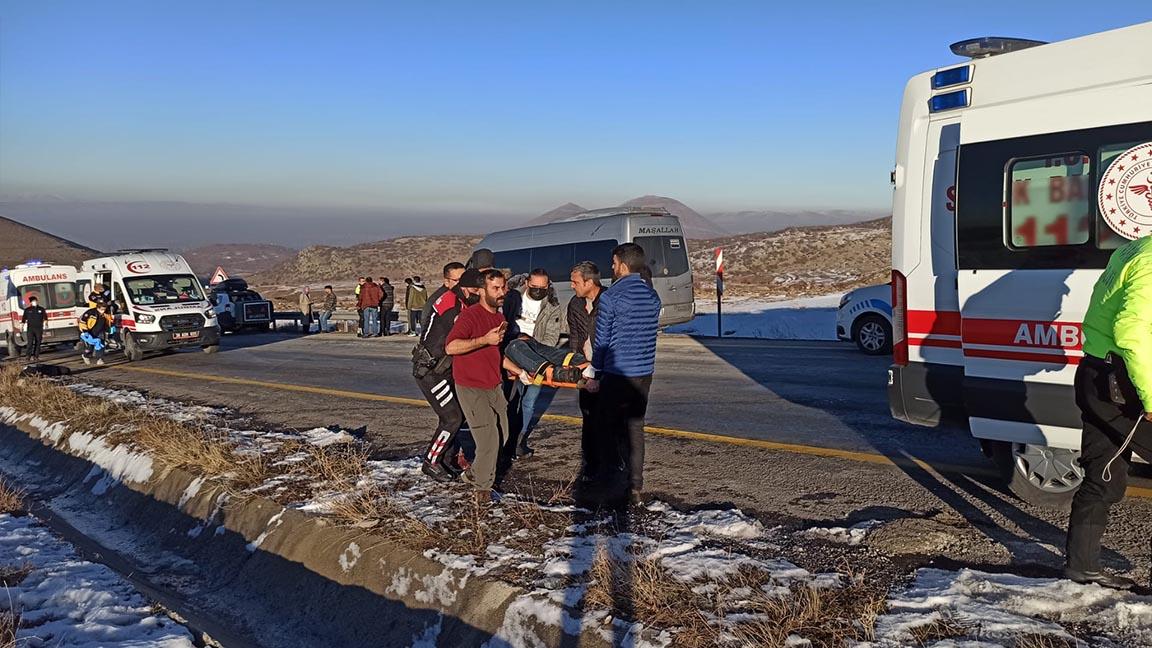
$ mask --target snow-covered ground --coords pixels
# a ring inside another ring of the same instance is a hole
[[[107,567],[81,559],[70,544],[56,536],[32,516],[0,515],[0,570],[25,566],[32,570],[19,582],[0,589],[0,610],[15,610],[21,615],[21,626],[16,633],[16,646],[20,648],[55,648],[59,647],[92,648],[110,647],[125,648],[193,648],[192,634],[184,627],[156,609],[128,583]]]
[[[760,299],[735,299],[723,302],[722,309],[723,335],[727,337],[797,340],[836,340],[836,312],[841,294],[817,297],[776,301]],[[695,335],[715,336],[718,330],[715,299],[702,298],[697,300],[697,315],[691,322],[669,327],[668,332]]]
[[[85,385],[72,385],[77,392],[209,427],[230,437],[245,451],[266,454],[285,470],[254,490],[297,509],[328,516],[356,493],[377,493],[390,501],[389,514],[407,516],[432,529],[438,539],[424,555],[451,568],[432,582],[419,575],[398,573],[389,586],[397,593],[419,591],[431,602],[451,603],[463,582],[472,577],[508,578],[528,588],[509,608],[502,628],[488,648],[540,646],[536,630],[543,623],[574,633],[591,630],[632,646],[670,646],[681,628],[654,628],[613,618],[596,597],[604,561],[639,573],[653,565],[662,573],[663,587],[682,588],[683,606],[708,601],[699,611],[715,631],[717,646],[733,639],[738,624],[764,617],[763,597],[788,597],[797,587],[818,590],[850,586],[844,572],[803,569],[782,556],[786,541],[834,543],[854,552],[882,522],[871,520],[846,528],[814,528],[792,532],[769,527],[736,509],[683,512],[659,501],[629,512],[624,529],[618,516],[581,509],[546,495],[535,499],[508,493],[478,526],[462,519],[460,512],[470,510],[471,493],[465,486],[436,484],[421,475],[419,459],[367,462],[356,482],[301,489],[299,481],[315,478],[292,468],[312,458],[302,447],[331,448],[360,442],[344,430],[317,429],[302,432],[251,429],[227,410],[185,405],[132,392]],[[1013,647],[1026,635],[1046,635],[1055,642],[1073,641],[1067,629],[1091,636],[1092,646],[1152,646],[1152,598],[1054,579],[1036,579],[966,570],[925,569],[916,572],[912,583],[889,594],[887,610],[877,620],[874,640],[858,646]],[[135,477],[122,464],[140,465],[139,458],[111,464],[92,488],[108,489],[108,482]],[[44,433],[62,441],[82,433],[53,422],[33,420]],[[434,645],[441,628],[433,625],[412,638],[412,645]],[[343,568],[356,563],[362,550],[353,541],[340,556]],[[949,635],[924,640],[922,626],[939,621]],[[214,519],[185,530],[189,535],[216,532]],[[275,517],[253,546],[281,529]],[[22,520],[0,517],[0,534],[9,526]],[[380,528],[394,528],[395,521],[379,520]],[[809,646],[798,636],[787,645]],[[0,411],[0,419],[12,420],[14,413]],[[375,521],[365,520],[362,528],[375,528]],[[0,558],[11,553],[0,543]]]

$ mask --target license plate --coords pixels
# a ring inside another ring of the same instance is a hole
[[[48,329],[43,332],[43,339],[49,339],[53,337],[54,337],[54,332],[50,329]]]
[[[195,331],[193,332],[177,332],[172,334],[172,340],[179,340],[194,339],[200,337],[200,332]]]

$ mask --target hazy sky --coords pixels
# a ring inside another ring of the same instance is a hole
[[[946,46],[962,38],[993,34],[1057,40],[1152,19],[1152,4],[1141,2],[1088,3],[1047,1],[883,2],[690,2],[303,2],[85,2],[0,0],[0,192],[61,194],[85,200],[169,200],[302,206],[386,207],[538,213],[567,200],[594,207],[647,193],[675,196],[702,211],[780,207],[886,208],[902,84],[915,72],[956,61]]]

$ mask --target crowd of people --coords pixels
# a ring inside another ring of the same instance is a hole
[[[372,276],[360,276],[354,289],[357,317],[357,337],[363,338],[388,336],[392,334],[392,323],[398,320],[396,290],[387,277],[381,278],[378,283]],[[338,306],[338,298],[332,285],[325,285],[323,296],[318,308],[312,297],[310,287],[301,287],[298,293],[298,305],[304,323],[303,332],[309,334],[312,322],[316,321],[318,333],[329,333],[333,331],[332,318]],[[417,337],[420,331],[421,315],[429,298],[427,291],[419,276],[405,278],[405,291],[403,299],[398,305],[407,312],[408,320],[406,335]]]
[[[439,420],[423,459],[423,471],[436,480],[462,480],[473,485],[478,502],[490,501],[513,460],[534,454],[528,438],[560,388],[577,389],[582,419],[580,495],[601,500],[625,496],[636,499],[643,487],[644,421],[654,365],[660,299],[642,274],[647,262],[640,246],[626,242],[613,250],[613,285],[604,289],[598,266],[588,260],[574,265],[568,278],[575,294],[565,307],[558,302],[552,278],[543,268],[510,278],[495,267],[492,252],[479,249],[466,264],[452,262],[443,268],[444,283],[430,298],[422,320],[425,324],[413,353],[413,375]]]
[[[513,461],[534,455],[530,437],[560,389],[578,390],[581,430],[581,493],[591,498],[638,497],[643,486],[644,424],[654,362],[661,301],[652,286],[643,248],[627,242],[612,250],[612,287],[604,288],[599,267],[591,261],[578,262],[564,279],[570,282],[574,295],[567,304],[559,303],[553,277],[543,268],[510,277],[496,267],[491,250],[477,250],[466,263],[452,262],[442,267],[442,283],[430,294],[419,276],[407,278],[401,300],[388,278],[359,277],[355,290],[358,337],[390,336],[398,307],[407,311],[407,335],[418,338],[412,354],[415,381],[438,417],[436,429],[423,458],[423,473],[440,481],[462,480],[474,486],[478,500],[489,501]],[[317,309],[306,286],[299,291],[299,306],[308,323],[316,316],[321,334],[328,332],[339,299],[329,284]]]

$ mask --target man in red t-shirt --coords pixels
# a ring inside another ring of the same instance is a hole
[[[475,461],[462,477],[474,485],[478,502],[490,502],[496,473],[499,452],[506,442],[508,433],[507,404],[502,387],[503,381],[501,372],[503,363],[500,347],[506,333],[507,323],[499,309],[503,305],[506,292],[505,277],[497,269],[483,272],[483,283],[479,303],[462,311],[447,338],[446,353],[453,356],[452,370],[458,398],[476,445]]]

